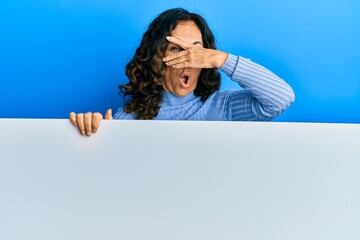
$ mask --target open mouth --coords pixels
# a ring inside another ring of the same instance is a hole
[[[185,72],[181,74],[180,79],[180,84],[182,88],[189,88],[190,86],[190,73],[186,72]]]

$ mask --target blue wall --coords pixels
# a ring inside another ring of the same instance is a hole
[[[121,105],[122,99],[117,93],[117,85],[126,81],[124,74],[124,66],[131,56],[149,22],[159,13],[168,8],[183,7],[201,14],[207,19],[217,38],[218,46],[222,50],[247,57],[267,67],[291,84],[296,92],[296,102],[276,121],[337,122],[360,123],[360,1],[356,0],[276,0],[272,1],[258,0],[226,0],[218,1],[170,0],[166,1],[156,0],[149,1],[141,0],[126,1],[104,0],[57,0],[52,1],[40,0],[35,1],[13,0],[0,2],[0,117],[20,118],[67,118],[69,112],[99,111],[103,112],[110,107],[115,110]],[[227,79],[224,79],[223,89],[237,87]]]

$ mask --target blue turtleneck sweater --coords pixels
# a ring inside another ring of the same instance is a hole
[[[229,54],[228,58],[220,69],[234,81],[238,83],[243,89],[221,91],[217,91],[210,95],[206,101],[204,102],[192,92],[182,98],[170,93],[163,91],[163,98],[158,115],[153,119],[158,120],[214,120],[253,121],[267,121],[271,120],[279,115],[288,108],[295,98],[293,90],[287,83],[267,69],[245,58],[236,56]],[[120,107],[115,114],[113,119],[136,119],[136,115],[127,113]]]

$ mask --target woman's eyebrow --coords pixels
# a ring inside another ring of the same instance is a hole
[[[195,41],[194,43],[193,41],[193,45],[200,44],[203,46],[203,43],[199,41]]]

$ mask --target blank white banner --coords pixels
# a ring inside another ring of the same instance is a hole
[[[215,240],[231,239],[262,240],[271,239],[282,240],[313,239],[360,240],[360,125],[343,124],[225,122],[143,121],[103,121],[97,134],[89,138],[81,136],[68,120],[0,119],[0,239],[9,240],[68,240],[91,239],[158,240],[197,239]]]

